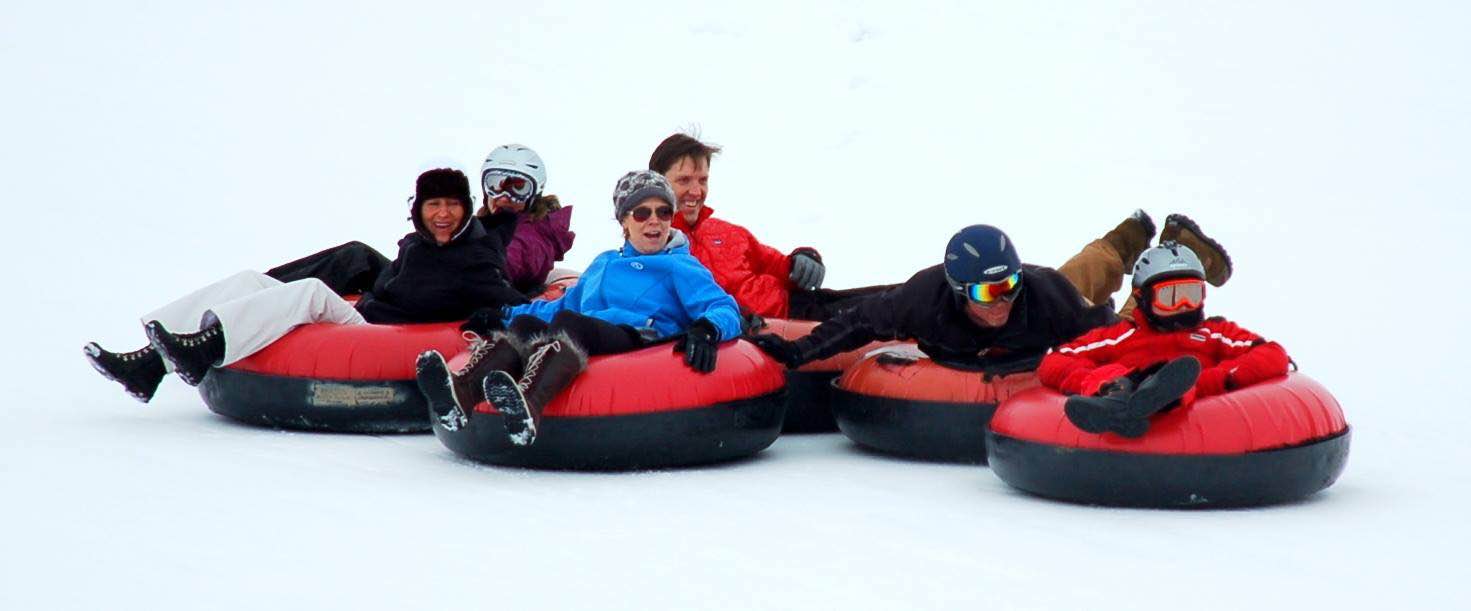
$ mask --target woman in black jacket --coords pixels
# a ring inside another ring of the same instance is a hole
[[[142,318],[150,345],[128,353],[112,353],[91,342],[83,348],[87,359],[102,375],[123,384],[128,393],[143,402],[149,401],[167,371],[175,371],[187,383],[197,386],[212,367],[228,365],[255,353],[301,324],[320,322],[343,324],[436,322],[462,320],[478,309],[525,303],[525,299],[505,279],[497,262],[504,261],[504,240],[493,232],[494,223],[515,223],[515,215],[507,213],[477,222],[472,215],[468,178],[456,169],[434,169],[419,175],[410,208],[414,231],[400,240],[398,255],[354,307],[314,277],[285,283],[254,271],[241,272],[185,296]],[[198,329],[192,332],[178,333],[181,329]]]

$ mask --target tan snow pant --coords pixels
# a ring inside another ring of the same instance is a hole
[[[1097,305],[1108,303],[1110,297],[1122,287],[1124,275],[1124,263],[1114,246],[1101,238],[1089,243],[1079,252],[1058,268],[1059,273],[1068,279],[1089,303]],[[1136,305],[1131,295],[1119,311],[1121,316],[1128,316]]]

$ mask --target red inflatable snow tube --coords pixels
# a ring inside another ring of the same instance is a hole
[[[1325,388],[1305,375],[1295,373],[1279,379],[1205,399],[1155,416],[1146,435],[1138,439],[1079,431],[1066,418],[1063,407],[1066,397],[1048,388],[1036,388],[1008,399],[996,410],[988,436],[991,469],[1008,484],[1036,495],[1083,503],[1128,506],[1173,507],[1245,506],[1284,502],[1306,497],[1331,485],[1343,471],[1349,450],[1350,431],[1339,404]]]
[[[589,358],[588,368],[545,409],[536,441],[525,448],[510,443],[500,414],[483,402],[470,413],[467,425],[451,432],[434,422],[434,433],[453,452],[476,461],[504,465],[557,469],[616,470],[660,468],[730,460],[752,455],[768,447],[780,434],[784,413],[784,368],[752,344],[734,340],[720,346],[716,370],[706,375],[691,370],[667,342],[630,353]],[[452,370],[461,366],[468,356],[462,353],[448,361]]]
[[[422,324],[376,324],[358,325],[308,324],[297,328],[260,351],[227,367],[212,369],[199,388],[207,406],[216,413],[247,423],[294,430],[354,433],[420,433],[430,431],[429,408],[416,384],[415,362],[418,354],[431,349],[448,355],[463,352],[467,345],[458,329],[460,321]],[[579,279],[575,272],[555,269],[542,293],[533,299],[558,298]],[[357,294],[342,297],[351,304],[357,302]]]
[[[401,433],[429,431],[428,407],[415,383],[415,359],[420,352],[432,349],[447,353],[463,352],[466,345],[458,328],[459,322],[405,325],[352,325],[314,324],[301,326],[262,350],[227,367],[212,369],[199,387],[205,403],[213,412],[248,423],[296,430],[365,433]]]
[[[828,358],[808,363],[797,369],[787,371],[787,407],[783,433],[819,433],[836,432],[838,428],[832,412],[834,380],[846,369],[863,358],[865,354],[879,348],[897,344],[894,342],[873,342],[856,350],[841,353]],[[796,340],[809,334],[820,323],[811,321],[776,319],[765,319],[763,327],[753,332],[774,334],[789,340]]]
[[[985,430],[998,403],[1014,394],[1038,385],[1035,375],[1030,372],[996,375],[947,367],[934,362],[911,344],[880,348],[868,354],[847,369],[835,383],[833,413],[842,432],[859,445],[886,453],[929,460],[975,463],[986,462]]]

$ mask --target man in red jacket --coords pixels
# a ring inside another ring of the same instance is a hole
[[[1142,253],[1133,269],[1133,296],[1138,304],[1130,319],[1091,331],[1045,355],[1037,372],[1042,384],[1071,395],[1064,408],[1068,419],[1081,430],[1094,433],[1109,431],[1127,437],[1140,437],[1147,431],[1151,415],[1174,406],[1188,406],[1198,397],[1217,395],[1287,374],[1290,359],[1281,346],[1222,318],[1203,319],[1206,270],[1192,250],[1175,242],[1165,242]]]
[[[811,247],[800,247],[787,254],[761,243],[744,227],[713,217],[714,210],[705,204],[711,158],[721,150],[684,133],[675,133],[660,143],[651,156],[648,169],[663,174],[673,187],[679,201],[673,226],[688,235],[692,254],[712,272],[717,283],[734,297],[744,312],[770,317],[823,321],[865,296],[880,292],[891,287],[879,286],[840,290],[821,289],[826,269],[818,252]]]

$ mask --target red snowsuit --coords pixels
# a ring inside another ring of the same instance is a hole
[[[765,317],[783,318],[788,314],[791,285],[789,255],[762,244],[744,227],[711,217],[714,209],[704,206],[697,221],[692,227],[681,214],[675,214],[673,226],[689,236],[691,254],[712,272],[717,284],[733,296],[743,311],[752,312]]]
[[[1049,352],[1039,365],[1038,376],[1043,384],[1066,394],[1095,395],[1109,381],[1181,356],[1192,355],[1201,362],[1202,370],[1194,388],[1183,396],[1179,405],[1189,405],[1195,398],[1215,395],[1284,375],[1288,372],[1289,358],[1282,347],[1222,318],[1208,319],[1195,329],[1169,332],[1151,329],[1140,307],[1133,312],[1133,320],[1124,320],[1110,326],[1097,328]]]

